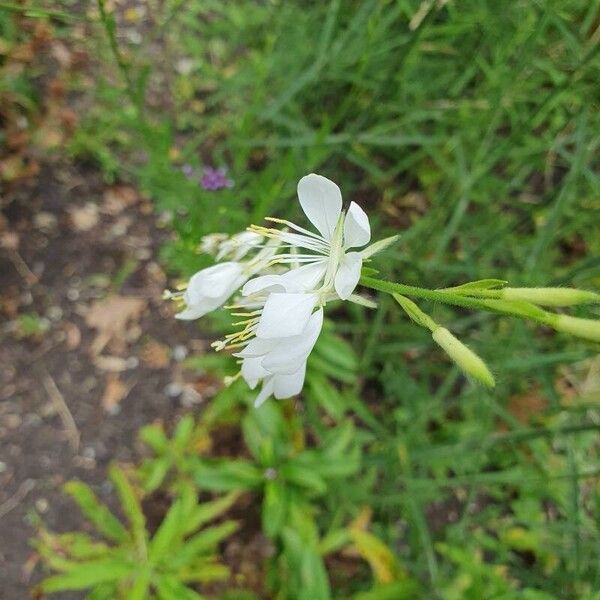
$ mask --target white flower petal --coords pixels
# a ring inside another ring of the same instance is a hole
[[[187,292],[188,300],[189,304],[193,305],[200,301],[200,299],[206,297],[215,298],[225,296],[229,296],[235,289],[235,287],[242,274],[243,268],[241,264],[236,262],[220,263],[200,271],[193,275],[188,285]]]
[[[294,373],[298,369],[298,365],[306,361],[316,342],[322,329],[323,319],[323,309],[321,308],[312,314],[305,328],[301,334],[293,337],[281,339],[277,345],[267,353],[261,363],[264,368],[271,373],[286,374]]]
[[[344,225],[344,249],[365,246],[370,241],[371,233],[368,217],[362,208],[354,202],[351,202],[350,206],[345,218]]]
[[[268,297],[256,330],[257,337],[266,339],[288,337],[300,334],[305,327],[310,317],[318,298],[316,294],[288,293],[271,293]]]
[[[187,308],[180,312],[175,315],[175,318],[181,320],[194,320],[200,318],[212,310],[215,310],[212,308],[208,308],[204,309],[197,307],[191,308]]]
[[[287,292],[308,292],[316,288],[317,285],[324,275],[327,267],[326,259],[314,263],[291,269],[287,272],[279,276],[279,280]]]
[[[261,364],[262,360],[262,356],[257,358],[245,358],[242,363],[241,374],[243,378],[251,389],[254,389],[260,380],[268,376],[269,372],[264,369]]]
[[[262,292],[266,293],[269,292],[285,292],[286,289],[280,279],[281,275],[263,275],[249,280],[243,287],[241,291],[243,296],[248,296]]]
[[[242,358],[257,357],[261,357],[261,360],[270,351],[277,346],[279,340],[275,339],[254,338],[239,352],[233,354],[233,356]]]
[[[273,379],[273,394],[276,399],[287,399],[300,393],[303,387],[306,373],[306,362],[304,362],[299,370],[289,375],[275,375]]]
[[[262,388],[260,392],[256,398],[253,405],[257,408],[263,404],[269,397],[273,393],[274,385],[274,377],[272,376],[264,380]]]
[[[340,216],[342,207],[342,196],[339,187],[333,182],[322,176],[311,173],[300,180],[297,188],[300,204],[307,217],[326,240],[331,239]]]
[[[340,299],[347,300],[354,290],[360,278],[362,263],[362,258],[359,252],[350,252],[345,254],[339,266],[335,277],[334,284],[335,289]]]

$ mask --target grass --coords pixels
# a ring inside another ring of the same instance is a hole
[[[97,102],[71,144],[74,155],[98,158],[108,176],[133,177],[156,201],[158,209],[172,213],[178,240],[165,249],[165,259],[175,274],[188,275],[204,263],[193,251],[202,235],[215,231],[236,231],[269,215],[298,217],[294,184],[306,172],[317,171],[340,183],[346,200],[354,199],[368,210],[378,237],[401,232],[401,243],[374,264],[388,280],[436,288],[487,277],[500,277],[515,285],[570,285],[592,289],[600,287],[600,253],[597,157],[600,2],[575,0],[424,2],[417,1],[239,2],[169,1],[150,15],[149,44],[101,44]],[[349,480],[343,494],[321,501],[320,525],[355,517],[361,505],[373,508],[372,530],[393,549],[403,569],[424,586],[424,598],[593,598],[599,587],[600,514],[598,508],[598,349],[519,321],[425,304],[436,319],[467,340],[490,364],[499,384],[493,392],[468,384],[433,345],[427,332],[414,328],[391,299],[383,298],[375,311],[352,306],[331,316],[337,332],[350,342],[358,358],[352,393],[340,412],[354,415],[362,430],[365,486]],[[204,191],[179,172],[183,163],[228,165],[236,187],[218,192]],[[133,102],[124,106],[123,93],[117,93],[112,53],[117,56]],[[322,407],[309,407],[305,426],[323,430]],[[338,589],[339,595],[365,583],[353,581]],[[123,170],[115,156],[130,155]],[[135,160],[141,147],[146,160]]]

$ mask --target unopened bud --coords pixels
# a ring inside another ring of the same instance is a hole
[[[553,306],[557,307],[600,302],[600,294],[594,292],[569,288],[512,288],[508,287],[500,290],[500,298],[508,300],[521,300],[544,306]]]
[[[495,387],[495,382],[494,377],[482,359],[459,340],[448,330],[442,327],[439,327],[433,331],[432,336],[438,345],[443,348],[446,352],[466,374],[476,379],[488,387]]]
[[[600,342],[600,320],[594,320],[575,317],[568,315],[558,315],[556,320],[552,325],[556,330],[576,336],[588,340],[596,342]]]

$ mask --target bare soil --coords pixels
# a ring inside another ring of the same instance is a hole
[[[37,512],[51,530],[62,531],[81,528],[82,520],[74,506],[61,492],[61,484],[76,477],[92,485],[102,500],[111,503],[111,488],[106,482],[106,467],[111,461],[132,462],[140,449],[135,440],[138,428],[159,418],[170,427],[182,413],[192,411],[206,400],[193,376],[182,371],[181,359],[205,346],[194,325],[174,321],[172,308],[160,298],[168,281],[157,261],[157,251],[168,234],[158,226],[148,201],[129,185],[106,186],[95,172],[57,160],[42,164],[38,175],[8,189],[0,203],[0,386],[0,600],[25,600],[43,574],[29,540],[34,534],[30,516]],[[90,311],[108,323],[104,329],[91,326]],[[119,307],[136,308],[124,319]],[[80,597],[60,593],[56,598]],[[110,331],[110,323],[119,325]]]

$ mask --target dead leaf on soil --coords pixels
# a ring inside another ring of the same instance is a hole
[[[507,408],[511,415],[523,425],[528,425],[541,419],[549,404],[548,400],[538,388],[533,388],[524,393],[512,396],[509,400]],[[502,431],[507,431],[507,426],[503,421],[498,421],[498,429]]]
[[[129,369],[130,365],[129,361],[123,358],[115,356],[96,356],[93,362],[95,366],[100,369],[105,371],[114,372],[121,372]]]
[[[17,250],[19,246],[19,235],[15,232],[7,231],[0,234],[0,247],[9,250]]]
[[[114,338],[122,340],[126,339],[128,325],[138,320],[143,312],[147,303],[145,299],[135,297],[114,295],[93,304],[86,314],[86,325],[99,331],[89,348],[93,356],[99,354],[109,341]]]
[[[131,186],[125,185],[116,185],[108,188],[104,191],[102,209],[105,214],[113,215],[117,215],[127,208],[134,205],[140,200],[140,196],[137,190]]]
[[[79,328],[73,323],[67,322],[64,326],[66,336],[65,341],[68,350],[73,350],[77,348],[80,344],[81,340],[81,332]]]
[[[170,352],[168,347],[155,340],[149,340],[144,346],[142,353],[142,359],[148,366],[154,369],[160,369],[168,367],[170,363]]]
[[[98,207],[90,202],[82,206],[77,206],[69,208],[69,213],[72,224],[75,230],[81,232],[88,231],[97,225],[99,220]]]
[[[115,413],[119,404],[128,394],[131,388],[129,386],[119,379],[118,375],[113,373],[108,375],[103,395],[101,401],[102,408],[107,412],[111,414]]]

